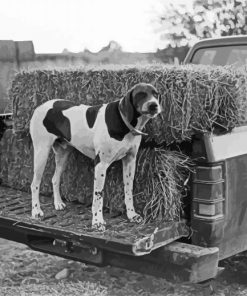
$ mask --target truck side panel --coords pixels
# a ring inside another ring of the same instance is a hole
[[[192,195],[193,195],[192,218],[191,224],[193,233],[192,238],[192,243],[205,247],[218,247],[220,250],[220,259],[231,256],[247,249],[247,200],[246,196],[247,192],[247,154],[237,155],[221,161],[212,161],[215,155],[208,155],[214,152],[214,146],[210,153],[208,149],[206,153],[205,143],[201,138],[201,149],[198,148],[199,146],[197,141],[196,152],[194,156],[198,157],[200,153],[204,152],[205,162],[198,164],[194,175]],[[231,140],[231,134],[229,134],[228,147],[230,146]]]

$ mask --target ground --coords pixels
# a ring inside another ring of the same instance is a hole
[[[123,269],[110,267],[99,268],[41,253],[33,251],[24,245],[1,239],[0,240],[0,296],[14,296],[18,295],[25,296],[47,295],[56,296],[75,296],[79,295],[96,296],[124,296],[145,295],[156,296],[160,295],[165,296],[178,296],[187,295],[201,296],[218,295],[235,296],[247,295],[247,253],[242,253],[222,262],[225,267],[225,271],[216,279],[205,283],[195,284],[169,282],[164,279],[159,279],[154,277],[128,271]]]

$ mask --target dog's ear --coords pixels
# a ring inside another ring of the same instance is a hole
[[[134,114],[133,97],[132,99],[133,88],[131,88],[127,93],[120,101],[119,106],[120,104],[120,109],[123,115],[127,118],[128,122],[131,122],[133,118]]]

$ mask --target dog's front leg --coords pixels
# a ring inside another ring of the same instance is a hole
[[[95,167],[94,178],[94,191],[92,207],[92,227],[97,230],[102,231],[106,230],[105,229],[105,222],[103,218],[103,191],[105,180],[106,175],[106,171],[109,165],[108,164],[103,162],[99,162]]]
[[[141,223],[142,221],[142,217],[138,214],[135,211],[133,203],[133,183],[135,174],[136,162],[136,153],[132,152],[126,156],[122,159],[123,169],[124,190],[125,192],[125,202],[127,214],[128,219],[132,222]]]

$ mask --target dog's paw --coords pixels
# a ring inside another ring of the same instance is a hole
[[[56,202],[55,204],[54,202],[55,209],[58,210],[64,210],[66,208],[66,204],[62,202]]]
[[[43,211],[39,208],[35,207],[37,208],[32,209],[32,218],[34,219],[38,219],[43,217],[44,215]]]
[[[106,226],[105,226],[106,224],[104,220],[103,220],[99,222],[93,222],[92,225],[92,229],[97,231],[104,232],[106,230]]]
[[[136,214],[136,215],[131,218],[130,217],[130,222],[133,222],[139,224],[143,222],[143,218],[138,214]]]

